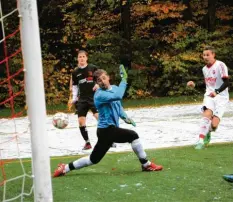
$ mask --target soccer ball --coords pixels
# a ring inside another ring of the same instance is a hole
[[[60,112],[56,113],[53,117],[53,118],[52,122],[55,127],[59,129],[63,129],[67,126],[69,122],[69,118],[67,114]]]

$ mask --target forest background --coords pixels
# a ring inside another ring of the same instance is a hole
[[[126,97],[132,99],[151,97],[190,95],[200,94],[204,91],[202,69],[204,65],[202,58],[202,53],[204,45],[211,45],[215,47],[217,52],[217,59],[222,60],[228,66],[230,76],[233,72],[233,1],[223,0],[175,0],[165,1],[143,0],[44,0],[37,0],[38,6],[40,30],[46,97],[47,104],[58,104],[67,102],[70,94],[69,88],[71,71],[77,66],[77,51],[83,49],[89,52],[89,62],[98,66],[108,71],[113,83],[118,83],[120,79],[118,75],[118,67],[120,62],[126,66],[129,76],[129,82]],[[6,32],[11,33],[18,23],[11,17],[5,22]],[[12,80],[13,91],[17,92],[22,84],[23,78],[22,74]],[[1,0],[3,10],[6,14],[13,8],[14,1]],[[14,57],[10,62],[11,72],[17,71],[17,66],[22,63],[20,57]],[[0,101],[6,99],[9,95],[6,82],[0,88]],[[7,44],[8,52],[13,51],[15,44],[19,44],[19,38],[14,38]],[[22,94],[15,99],[15,104],[21,106],[25,104],[25,95]],[[193,80],[197,84],[195,89],[187,88],[186,84],[187,80]],[[7,76],[6,68],[0,67],[0,82]],[[1,43],[0,52],[0,60],[4,59],[3,47]],[[0,35],[2,35],[2,28],[0,28]],[[232,87],[232,81],[229,86]]]

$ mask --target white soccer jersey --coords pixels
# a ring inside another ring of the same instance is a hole
[[[205,81],[206,87],[206,91],[205,95],[209,95],[210,93],[215,91],[215,89],[218,89],[223,83],[222,77],[223,78],[228,78],[228,69],[226,65],[222,61],[216,60],[214,64],[209,67],[207,65],[202,68],[204,69],[202,69]],[[227,88],[219,94],[222,96],[224,96],[229,97],[228,88]]]

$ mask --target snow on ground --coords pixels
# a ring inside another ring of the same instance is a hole
[[[188,145],[194,145],[198,139],[198,128],[201,116],[200,110],[201,106],[199,103],[194,105],[184,105],[168,106],[152,108],[142,108],[126,110],[127,114],[134,119],[137,125],[136,127],[123,123],[125,122],[120,121],[122,127],[135,130],[139,135],[145,149],[169,147]],[[25,158],[31,157],[30,133],[29,126],[29,122],[27,117],[13,119],[15,120],[0,119],[0,159],[7,159],[20,157]],[[52,124],[52,116],[48,116],[46,121],[47,125],[47,138],[49,146],[49,151],[51,156],[73,155],[84,154],[82,150],[84,143],[78,128],[77,120],[77,116],[73,114],[69,114],[70,122],[66,129],[56,129]],[[217,131],[213,133],[211,143],[222,142],[233,142],[233,104],[231,101],[227,110],[223,118]],[[96,134],[96,121],[90,112],[87,117],[87,127],[92,145],[96,143],[97,139]],[[126,151],[131,150],[130,144],[126,143],[124,144],[117,144],[117,148],[111,148],[110,151],[115,152]]]

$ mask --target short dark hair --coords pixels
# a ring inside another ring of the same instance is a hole
[[[204,47],[203,51],[209,50],[213,52],[211,53],[216,53],[216,51],[214,47],[209,45],[208,45]]]
[[[109,75],[108,74],[105,70],[101,69],[98,69],[94,72],[93,77],[94,81],[98,81],[96,80],[103,74]]]

